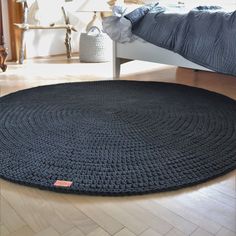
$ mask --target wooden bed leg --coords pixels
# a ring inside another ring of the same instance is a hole
[[[118,79],[119,79],[120,75],[120,70],[121,62],[120,58],[117,57],[117,45],[115,41],[113,41],[113,80]]]

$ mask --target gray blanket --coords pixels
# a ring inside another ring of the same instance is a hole
[[[174,13],[157,5],[145,6],[135,10],[125,16],[132,24],[132,33],[144,39],[149,42],[177,53],[189,60],[212,70],[219,72],[236,76],[236,11],[232,12],[224,12],[221,8],[213,7],[198,7],[186,13]]]

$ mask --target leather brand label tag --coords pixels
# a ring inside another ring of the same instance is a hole
[[[54,186],[57,187],[67,187],[67,188],[71,187],[71,186],[73,182],[71,181],[57,180],[54,182]]]

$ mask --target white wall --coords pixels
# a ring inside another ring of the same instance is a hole
[[[67,10],[70,19],[70,23],[74,25],[78,32],[72,32],[72,52],[79,52],[79,42],[80,34],[85,28],[87,24],[91,19],[94,13],[75,12],[88,0],[74,0],[73,2],[65,3],[64,0],[38,0],[38,6],[31,5],[29,15],[29,23],[44,25],[48,25],[52,23],[64,23],[63,15],[61,10],[61,6],[64,5]],[[27,42],[26,46],[27,58],[52,55],[62,54],[66,53],[64,41],[66,33],[66,30],[58,30],[31,30],[27,32],[26,41]]]
[[[2,14],[3,20],[3,24],[4,36],[5,46],[8,50],[8,58],[6,59],[11,60],[12,56],[11,54],[10,39],[9,25],[8,16],[8,2],[5,0],[1,0],[2,6],[2,10],[3,16]]]

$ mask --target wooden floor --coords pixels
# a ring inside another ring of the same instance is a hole
[[[1,186],[1,219],[0,226],[1,236],[29,236],[33,235],[40,236],[106,236],[110,235],[119,236],[158,236],[162,235],[169,236],[181,236],[185,235],[200,236],[208,236],[212,235],[223,236],[236,236],[236,170],[227,175],[197,186],[176,191],[132,197],[95,197],[61,194],[26,187],[0,180]],[[5,73],[0,72],[0,92],[1,96],[26,88],[48,84],[80,81],[110,79],[111,75],[111,67],[110,63],[98,64],[80,64],[76,58],[69,62],[61,58],[53,58],[49,60],[28,61],[22,66],[11,64]],[[122,67],[122,79],[162,81],[178,83],[204,88],[224,94],[236,99],[236,78],[207,72],[195,72],[191,70],[136,61],[128,63]]]

